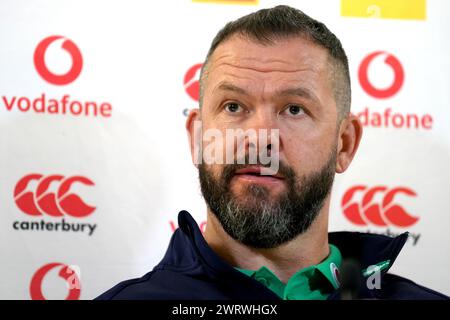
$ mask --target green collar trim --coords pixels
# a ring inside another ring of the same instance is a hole
[[[287,300],[299,300],[326,299],[331,290],[330,285],[336,290],[339,286],[339,268],[342,262],[342,256],[340,250],[335,246],[331,244],[329,246],[330,252],[327,258],[323,261],[316,265],[311,266],[298,271],[284,284],[271,270],[264,266],[257,270],[250,270],[235,268],[237,270],[258,281],[276,293],[281,298]]]
[[[330,253],[327,259],[315,266],[314,267],[319,270],[326,279],[330,282],[334,289],[339,288],[340,284],[338,279],[339,277],[339,269],[342,263],[342,256],[340,250],[335,246],[330,244]]]
[[[370,266],[369,267],[362,271],[364,277],[368,277],[376,273],[376,272],[380,272],[386,269],[390,266],[390,260],[386,260]]]

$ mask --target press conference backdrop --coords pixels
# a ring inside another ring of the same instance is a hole
[[[1,0],[0,9],[0,299],[92,299],[121,280],[142,276],[161,260],[177,222],[177,213],[183,209],[190,211],[203,231],[206,209],[200,193],[196,170],[191,161],[184,125],[188,111],[198,105],[198,79],[199,69],[214,35],[226,22],[262,8],[281,4],[270,0],[222,1],[57,1],[43,0],[31,1]],[[392,271],[450,295],[450,212],[448,208],[450,181],[450,2],[445,0],[340,0],[287,0],[282,3],[291,5],[324,22],[341,39],[349,57],[353,94],[352,110],[365,125],[360,148],[348,170],[337,176],[333,187],[329,229],[369,232],[394,236],[409,230],[410,236]]]

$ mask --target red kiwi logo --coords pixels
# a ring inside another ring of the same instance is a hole
[[[199,95],[200,87],[199,82],[202,64],[197,64],[193,66],[186,72],[184,79],[184,86],[185,90],[190,97],[196,101],[199,101]]]
[[[40,76],[45,80],[50,83],[56,85],[65,85],[70,83],[74,81],[79,75],[81,73],[83,62],[82,56],[80,51],[73,41],[69,39],[65,39],[62,45],[62,49],[66,50],[71,56],[72,60],[72,65],[70,69],[67,73],[61,75],[55,74],[50,71],[46,65],[45,60],[45,54],[49,46],[55,41],[64,37],[60,36],[51,36],[42,40],[38,45],[34,53],[34,61],[35,67]]]
[[[32,300],[46,300],[42,291],[42,287],[43,281],[45,277],[51,270],[55,268],[60,267],[58,275],[67,282],[68,286],[68,294],[65,300],[78,300],[80,296],[80,283],[79,278],[76,272],[68,266],[64,264],[60,263],[49,263],[40,268],[33,276],[30,285],[30,295]]]
[[[401,88],[403,84],[404,80],[404,71],[402,66],[399,60],[393,55],[383,51],[377,51],[370,54],[366,57],[364,59],[360,65],[359,69],[358,74],[359,81],[363,89],[370,95],[375,98],[381,99],[388,98],[396,94]],[[368,74],[368,70],[371,62],[380,55],[385,55],[384,61],[387,65],[391,67],[394,73],[394,80],[390,86],[382,89],[374,87],[369,80]]]
[[[20,210],[29,215],[36,216],[41,216],[44,214],[55,217],[60,217],[66,215],[78,218],[90,215],[96,208],[88,205],[76,194],[70,191],[73,184],[78,183],[88,186],[93,186],[94,184],[90,179],[81,176],[65,177],[61,175],[56,175],[44,176],[40,174],[29,174],[18,181],[14,190],[14,197],[16,204]],[[37,185],[34,190],[28,190],[28,184],[33,181],[37,181]],[[57,193],[49,191],[50,185],[54,183],[58,185]]]
[[[343,196],[341,205],[346,218],[356,225],[365,226],[370,224],[382,227],[386,226],[407,227],[412,226],[420,219],[411,215],[407,212],[399,205],[394,203],[394,199],[397,194],[403,194],[412,197],[418,196],[413,190],[405,187],[400,187],[389,189],[383,186],[378,186],[371,188],[362,185],[358,185],[349,189]],[[362,200],[359,202],[352,201],[356,193],[362,193]],[[373,201],[374,197],[378,194],[384,195],[380,204]]]

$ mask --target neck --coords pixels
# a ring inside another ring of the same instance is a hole
[[[262,249],[249,247],[235,240],[227,234],[213,213],[208,208],[207,217],[207,222],[204,236],[206,241],[209,245],[221,258],[232,266],[244,269],[256,270],[263,266],[269,268],[283,283],[287,283],[290,277],[299,270],[317,264],[326,259],[329,254],[328,235],[328,214],[330,201],[330,197],[327,197],[321,210],[315,220],[307,231],[299,235],[293,239],[275,248],[267,249]]]

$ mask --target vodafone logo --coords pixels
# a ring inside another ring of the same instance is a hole
[[[384,51],[375,51],[366,56],[362,61],[358,70],[358,78],[362,88],[366,93],[372,97],[380,100],[390,98],[399,92],[403,85],[405,77],[404,69],[399,59],[392,54]],[[378,106],[375,110],[371,110],[370,106],[365,105],[362,111],[356,114],[360,120],[362,125],[366,127],[415,130],[433,130],[434,117],[430,114],[418,114],[414,112],[409,112],[405,113],[400,111],[394,112],[391,106],[387,106],[382,111]],[[378,77],[384,78],[384,71],[392,71],[393,79],[389,84],[382,88],[374,84],[374,79],[368,76],[374,74],[374,68]]]
[[[404,71],[402,65],[398,59],[393,55],[389,53],[382,51],[377,51],[370,54],[364,58],[359,67],[358,74],[358,78],[362,88],[364,89],[366,93],[373,97],[378,99],[382,99],[389,98],[396,94],[401,88],[403,84],[404,80]],[[384,63],[391,68],[394,74],[394,80],[388,87],[384,88],[377,88],[370,82],[368,74],[369,68],[374,59],[383,55],[385,56]]]
[[[42,287],[44,279],[46,276],[52,269],[59,268],[58,276],[66,281],[68,289],[68,293],[65,299],[68,300],[78,300],[80,296],[81,287],[79,277],[75,271],[67,265],[60,263],[50,263],[43,266],[35,272],[32,278],[30,285],[30,295],[32,300],[46,300],[46,299],[42,291]]]
[[[93,186],[94,184],[90,179],[80,176],[65,177],[61,175],[54,175],[44,176],[40,174],[30,174],[25,176],[17,182],[14,191],[14,199],[18,208],[25,213],[32,216],[39,216],[46,215],[55,217],[70,216],[78,218],[85,217],[91,214],[96,208],[87,204],[76,194],[69,189],[75,184],[81,184],[85,186]],[[30,191],[28,187],[33,180],[37,182],[36,187]],[[51,185],[57,185],[57,192],[49,191]]]
[[[199,95],[200,87],[199,83],[202,64],[201,63],[193,66],[187,71],[184,77],[184,82],[183,80],[185,90],[188,95],[194,100],[198,102],[199,100]]]
[[[365,226],[370,224],[382,227],[388,226],[403,227],[410,227],[420,219],[411,215],[395,202],[395,198],[399,193],[407,196],[414,197],[418,195],[412,190],[405,187],[400,187],[389,189],[384,186],[377,186],[370,188],[362,185],[358,185],[349,189],[343,196],[341,204],[345,217],[353,223],[360,226]],[[378,203],[374,201],[374,197],[379,194],[382,195],[382,201]],[[353,200],[357,194],[361,194],[362,200],[357,202]]]
[[[41,114],[80,117],[99,117],[108,118],[112,116],[112,105],[110,102],[93,100],[92,99],[86,100],[71,96],[69,93],[64,93],[59,98],[45,92],[43,92],[37,96],[15,95],[10,96],[6,95],[1,95],[0,108],[3,103],[4,109],[9,112],[19,112],[26,113],[31,112],[37,115]],[[83,59],[80,51],[74,42],[61,36],[51,36],[42,40],[36,47],[33,58],[35,67],[39,75],[46,81],[54,85],[66,85],[74,81],[80,75],[83,65]],[[51,55],[48,51],[52,51],[60,41],[62,43],[61,47],[64,51],[60,50],[63,54],[68,53],[70,56],[70,69],[64,74],[57,74],[51,71],[47,65],[45,57]]]
[[[72,65],[70,69],[67,73],[60,75],[52,73],[48,68],[45,61],[45,54],[49,46],[55,41],[64,37],[60,36],[51,36],[42,40],[38,45],[34,53],[34,64],[37,71],[42,78],[46,81],[52,84],[57,85],[66,85],[74,81],[79,75],[81,73],[83,62],[82,56],[80,51],[73,41],[69,39],[65,39],[63,43],[61,48],[68,52],[71,55]]]

